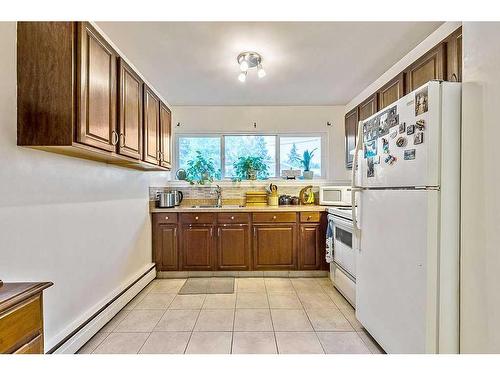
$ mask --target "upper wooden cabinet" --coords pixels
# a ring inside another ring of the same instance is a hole
[[[407,79],[406,92],[408,93],[416,89],[431,80],[438,79],[443,80],[446,76],[446,56],[445,58],[446,49],[444,44],[440,44],[410,66],[404,72]]]
[[[163,114],[164,132],[160,136],[160,99],[148,88],[148,113],[145,109],[144,84],[139,74],[129,67],[101,34],[89,22],[17,22],[17,59],[18,145],[143,170],[168,170],[170,166],[171,143],[170,130],[170,111],[164,105]],[[167,155],[161,164],[159,155]],[[148,146],[148,155],[143,149]],[[145,114],[148,122],[145,126]],[[144,133],[148,138],[146,143]]]
[[[154,164],[159,164],[160,158],[160,100],[148,86],[144,84],[144,161]]]
[[[362,121],[366,119],[376,113],[378,109],[378,94],[376,93],[374,94],[359,105],[358,110],[359,117],[359,121]]]
[[[118,153],[129,156],[135,159],[142,159],[143,139],[143,81],[135,71],[121,58],[119,64],[119,119],[118,123],[119,127],[118,132],[119,132]]]
[[[160,165],[167,168],[171,168],[171,113],[168,107],[164,103],[160,103]]]
[[[404,95],[404,73],[401,73],[390,81],[385,85],[378,91],[379,105],[379,109],[385,108],[399,99]]]
[[[77,64],[77,97],[78,103],[77,142],[110,151],[114,151],[119,138],[116,129],[116,80],[117,55],[111,47],[94,29],[90,24],[83,22],[79,24],[78,33]]]
[[[453,33],[445,40],[447,48],[447,81],[455,81],[462,82],[462,28],[459,28]]]
[[[352,168],[353,156],[352,151],[355,149],[357,136],[357,129],[359,120],[358,113],[358,108],[356,107],[345,115],[345,152],[346,168]]]

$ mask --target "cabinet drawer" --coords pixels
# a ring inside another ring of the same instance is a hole
[[[0,344],[0,354],[14,350],[20,343],[26,342],[31,337],[38,335],[42,329],[41,299],[39,295],[30,299],[23,304],[9,311],[0,317],[0,331],[1,335]]]
[[[181,215],[181,219],[182,223],[210,224],[215,222],[216,220],[216,214],[214,213],[182,213]]]
[[[285,222],[296,222],[296,212],[259,212],[257,213],[253,213],[253,222],[269,223],[278,222],[282,223]]]
[[[154,219],[156,223],[161,224],[166,224],[170,223],[174,224],[177,223],[178,218],[178,214],[176,213],[156,213],[158,214],[154,214]]]
[[[33,339],[29,342],[22,346],[13,353],[15,354],[43,354],[43,339],[41,335],[39,335]]]
[[[246,213],[219,213],[218,216],[218,222],[221,223],[229,224],[234,223],[248,223],[249,221],[249,215]]]
[[[320,222],[321,218],[321,213],[319,212],[300,212],[300,221],[303,222]]]

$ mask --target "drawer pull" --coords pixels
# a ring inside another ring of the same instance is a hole
[[[231,220],[234,220],[234,216],[231,216]]]
[[[199,220],[199,217],[197,216],[196,215],[195,220]]]
[[[273,216],[273,220],[276,220],[277,218],[277,216]]]
[[[307,220],[311,220],[312,218],[312,217],[310,214],[307,218]]]
[[[169,216],[167,216],[166,215],[165,220],[169,220]]]

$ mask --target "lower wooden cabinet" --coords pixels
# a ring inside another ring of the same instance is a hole
[[[213,257],[213,236],[214,226],[210,225],[200,225],[191,224],[187,225],[182,225],[181,243],[182,259],[182,270],[201,271],[208,271],[213,270],[214,261]]]
[[[296,224],[259,224],[253,226],[253,264],[255,270],[263,270],[267,269],[280,270],[291,270],[296,269],[297,262],[296,257],[297,253]]]
[[[314,212],[261,213],[253,214],[253,223],[247,213],[193,213],[179,214],[153,214],[153,258],[158,271],[236,271],[259,270],[318,270],[327,269],[324,259],[325,243],[326,213]]]
[[[250,270],[250,249],[249,226],[248,224],[226,224],[217,227],[217,270],[231,271],[235,271],[239,270],[243,271]]]

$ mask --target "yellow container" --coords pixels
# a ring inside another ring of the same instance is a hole
[[[278,206],[278,199],[279,199],[278,195],[269,195],[268,198],[268,205],[271,206]]]

